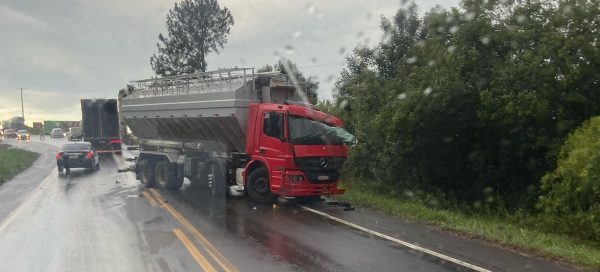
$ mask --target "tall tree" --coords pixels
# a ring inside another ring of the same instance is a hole
[[[219,49],[224,47],[231,27],[235,22],[227,7],[220,8],[217,0],[186,0],[175,4],[168,14],[166,20],[167,35],[159,34],[158,53],[153,55],[150,60],[151,65],[156,74],[163,76],[207,71],[206,55],[211,52],[219,53]]]

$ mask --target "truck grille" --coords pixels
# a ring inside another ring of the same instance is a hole
[[[295,164],[304,172],[308,179],[310,183],[331,183],[339,180],[339,171],[343,164],[346,159],[345,157],[300,157],[295,159]]]

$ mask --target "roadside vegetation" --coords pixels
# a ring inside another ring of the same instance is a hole
[[[386,192],[381,188],[372,187],[368,184],[355,182],[350,184],[346,184],[347,193],[337,198],[349,201],[356,205],[367,207],[392,215],[428,224],[459,235],[491,242],[502,246],[527,252],[580,267],[592,269],[600,268],[600,248],[597,243],[578,239],[568,235],[560,234],[546,230],[552,226],[540,229],[536,217],[526,218],[530,215],[520,213],[499,215],[499,214],[487,214],[476,211],[463,209],[455,207],[445,207],[436,202],[434,197],[418,197],[409,194],[402,196]]]
[[[9,180],[16,175],[26,169],[30,167],[37,158],[38,158],[39,154],[32,152],[24,150],[13,148],[8,145],[0,143],[0,184],[4,183],[4,182]]]
[[[463,0],[459,7],[448,10],[436,8],[419,17],[416,5],[411,4],[399,10],[393,18],[381,18],[383,38],[376,47],[358,46],[347,60],[347,65],[336,85],[337,90],[332,101],[320,101],[321,110],[343,117],[347,129],[357,136],[358,144],[353,147],[343,174],[349,189],[347,199],[398,215],[410,217],[473,236],[540,253],[590,267],[600,268],[600,159],[599,120],[591,118],[600,115],[600,52],[598,37],[600,30],[600,1],[553,0],[511,1]]]

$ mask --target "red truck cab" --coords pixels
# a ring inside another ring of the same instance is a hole
[[[340,119],[303,105],[257,103],[250,104],[248,120],[246,143],[246,151],[250,158],[244,170],[244,185],[253,199],[261,199],[263,203],[272,201],[278,196],[301,197],[341,194],[345,191],[336,187],[340,177],[340,170],[348,155],[348,146],[341,142],[328,140],[325,136],[331,128],[342,127],[343,123]]]

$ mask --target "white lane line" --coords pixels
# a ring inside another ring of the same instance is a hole
[[[27,199],[24,199],[18,207],[12,211],[8,217],[0,223],[0,233],[18,216],[21,212],[39,197],[46,187],[52,180],[52,174],[57,173],[57,169],[55,169],[35,188],[33,193],[32,191],[27,197]]]
[[[320,211],[301,205],[297,205],[307,211],[308,211],[322,216],[335,221],[379,237],[399,244],[408,248],[419,251],[456,264],[476,271],[483,272],[492,272],[486,269],[454,258],[431,250],[384,234],[375,231],[358,225],[348,221],[341,219]]]

